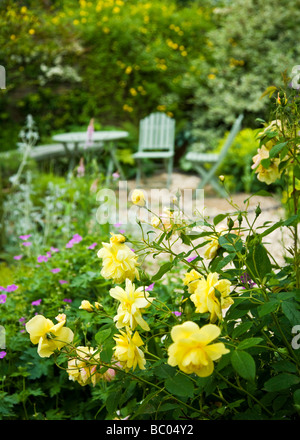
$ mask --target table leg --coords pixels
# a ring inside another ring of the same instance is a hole
[[[109,145],[109,149],[110,153],[111,156],[109,170],[114,164],[120,174],[122,180],[125,180],[125,176],[122,168],[117,158],[116,152],[115,150],[115,146],[113,142],[112,141]],[[111,172],[112,174],[112,169]]]

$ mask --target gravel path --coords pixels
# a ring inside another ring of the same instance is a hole
[[[174,172],[170,192],[166,187],[166,174],[164,173],[154,175],[141,182],[140,188],[144,191],[148,202],[148,206],[157,214],[162,212],[163,207],[168,204],[171,196],[176,194],[179,189],[184,194],[185,200],[183,200],[185,209],[195,203],[195,195],[200,199],[201,194],[196,194],[196,189],[199,183],[199,178],[194,175],[185,174],[178,172]],[[284,217],[284,211],[279,200],[275,197],[260,197],[256,196],[249,199],[248,214],[249,221],[253,220],[255,216],[255,210],[259,203],[262,212],[256,222],[256,227],[263,225],[266,222],[275,222]],[[211,221],[217,214],[232,213],[236,210],[227,199],[218,197],[212,189],[207,187],[204,192],[203,204],[205,217],[208,217]],[[284,227],[284,230],[277,230],[267,236],[265,244],[279,264],[284,263],[284,255],[289,255],[286,249],[292,244],[288,229]],[[250,195],[248,194],[233,194],[231,202],[240,209],[245,210],[246,206],[244,202]],[[124,211],[119,214],[119,222],[124,224],[124,230],[125,228],[135,235],[139,229],[131,222],[129,227],[122,222],[129,213]],[[127,182],[127,194],[129,197],[131,191],[136,188],[136,182],[133,180]],[[140,209],[138,214],[140,218],[149,219],[149,216],[144,209]],[[132,212],[137,207],[132,207],[129,202],[129,208]]]

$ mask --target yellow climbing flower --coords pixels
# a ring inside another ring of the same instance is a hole
[[[194,373],[200,377],[206,377],[212,374],[214,367],[213,361],[220,359],[222,355],[228,353],[229,351],[222,342],[212,344],[210,343],[220,335],[220,328],[213,324],[209,324],[205,325],[200,329],[197,324],[191,321],[188,321],[182,324],[174,326],[171,331],[171,335],[173,342],[168,349],[168,364],[172,366],[177,366],[185,373],[190,374]]]
[[[195,290],[198,284],[198,281],[204,277],[198,272],[194,269],[190,270],[192,271],[186,273],[184,278],[183,280],[183,284],[187,286],[188,286],[188,292],[192,294]]]
[[[149,326],[143,318],[141,314],[145,308],[149,307],[154,298],[149,297],[149,293],[144,291],[144,287],[139,287],[135,290],[135,285],[128,279],[126,279],[126,285],[125,290],[118,286],[109,290],[112,297],[120,302],[117,312],[117,314],[114,318],[114,320],[118,329],[128,325],[133,331],[139,324],[143,330],[148,331],[150,330]]]
[[[82,309],[89,312],[92,312],[94,309],[93,305],[87,300],[83,300],[80,305],[79,309]]]
[[[143,191],[141,190],[135,189],[132,194],[131,199],[134,204],[141,207],[144,207],[146,204],[145,196]]]
[[[69,375],[69,379],[73,381],[77,381],[81,386],[84,386],[91,383],[94,387],[101,379],[108,381],[112,380],[115,375],[115,370],[109,368],[103,375],[97,371],[97,366],[100,361],[100,354],[98,350],[91,347],[82,346],[78,346],[76,350],[76,357],[69,359],[68,364],[67,372]]]
[[[268,168],[266,168],[261,164],[261,160],[269,158],[269,150],[264,144],[257,150],[257,154],[252,159],[254,163],[251,168],[255,169],[255,173],[257,173],[257,177],[261,182],[265,182],[266,184],[270,184],[276,181],[280,176],[279,165],[280,161],[278,158],[272,159],[270,164]]]
[[[194,292],[190,297],[192,301],[195,305],[197,313],[203,313],[210,312],[210,322],[214,322],[218,319],[222,320],[222,309],[228,308],[233,302],[232,298],[230,296],[230,288],[231,284],[230,281],[225,279],[219,280],[219,276],[218,273],[210,273],[207,278],[208,279],[203,278],[199,281],[196,288]]]
[[[119,284],[126,280],[126,278],[130,279],[132,282],[135,277],[139,280],[139,275],[137,267],[139,263],[137,262],[137,258],[134,252],[124,243],[112,236],[109,243],[102,243],[103,247],[98,251],[97,256],[103,260],[103,266],[101,271],[101,275],[106,279],[112,279],[115,283]]]
[[[217,251],[220,247],[218,240],[218,238],[214,237],[210,239],[209,244],[208,242],[204,249],[204,257],[207,259],[211,259],[215,257],[217,252]]]
[[[117,361],[119,361],[123,368],[128,371],[131,367],[134,371],[137,366],[141,369],[145,369],[146,362],[143,351],[139,347],[144,344],[137,330],[132,337],[132,333],[129,328],[126,328],[126,332],[120,330],[120,334],[115,335],[114,340],[116,341],[116,345],[114,348],[115,353],[114,356]]]
[[[64,326],[66,321],[65,316],[61,315],[57,316],[58,323],[54,325],[51,320],[46,318],[42,315],[36,315],[30,320],[26,323],[26,330],[30,335],[30,339],[33,344],[38,344],[38,353],[40,357],[48,357],[52,355],[57,348],[59,350],[67,344],[72,342],[74,336],[72,330]]]

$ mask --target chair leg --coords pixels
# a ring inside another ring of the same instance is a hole
[[[141,164],[141,160],[139,158],[137,161],[137,167],[136,182],[136,186],[139,187],[140,185],[142,170]]]
[[[168,160],[168,166],[167,171],[168,175],[167,180],[167,188],[169,189],[170,186],[172,182],[172,178],[173,164],[173,158],[172,158]]]

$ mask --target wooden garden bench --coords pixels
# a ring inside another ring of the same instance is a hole
[[[139,186],[142,172],[142,166],[141,161],[145,159],[163,159],[166,165],[168,177],[167,178],[167,185],[169,188],[172,178],[174,152],[175,128],[175,120],[160,112],[155,112],[140,121],[139,130],[139,137],[138,152],[132,156],[137,160],[138,169],[137,167],[136,185]]]
[[[200,153],[191,151],[185,156],[186,160],[192,162],[194,168],[199,174],[201,178],[198,188],[203,189],[208,183],[212,185],[215,190],[223,197],[227,195],[224,189],[220,184],[215,175],[216,171],[223,161],[238,132],[240,131],[243,118],[243,114],[240,114],[234,123],[225,142],[221,149],[220,153],[216,154],[212,153]],[[208,170],[206,167],[207,163],[212,165]]]

